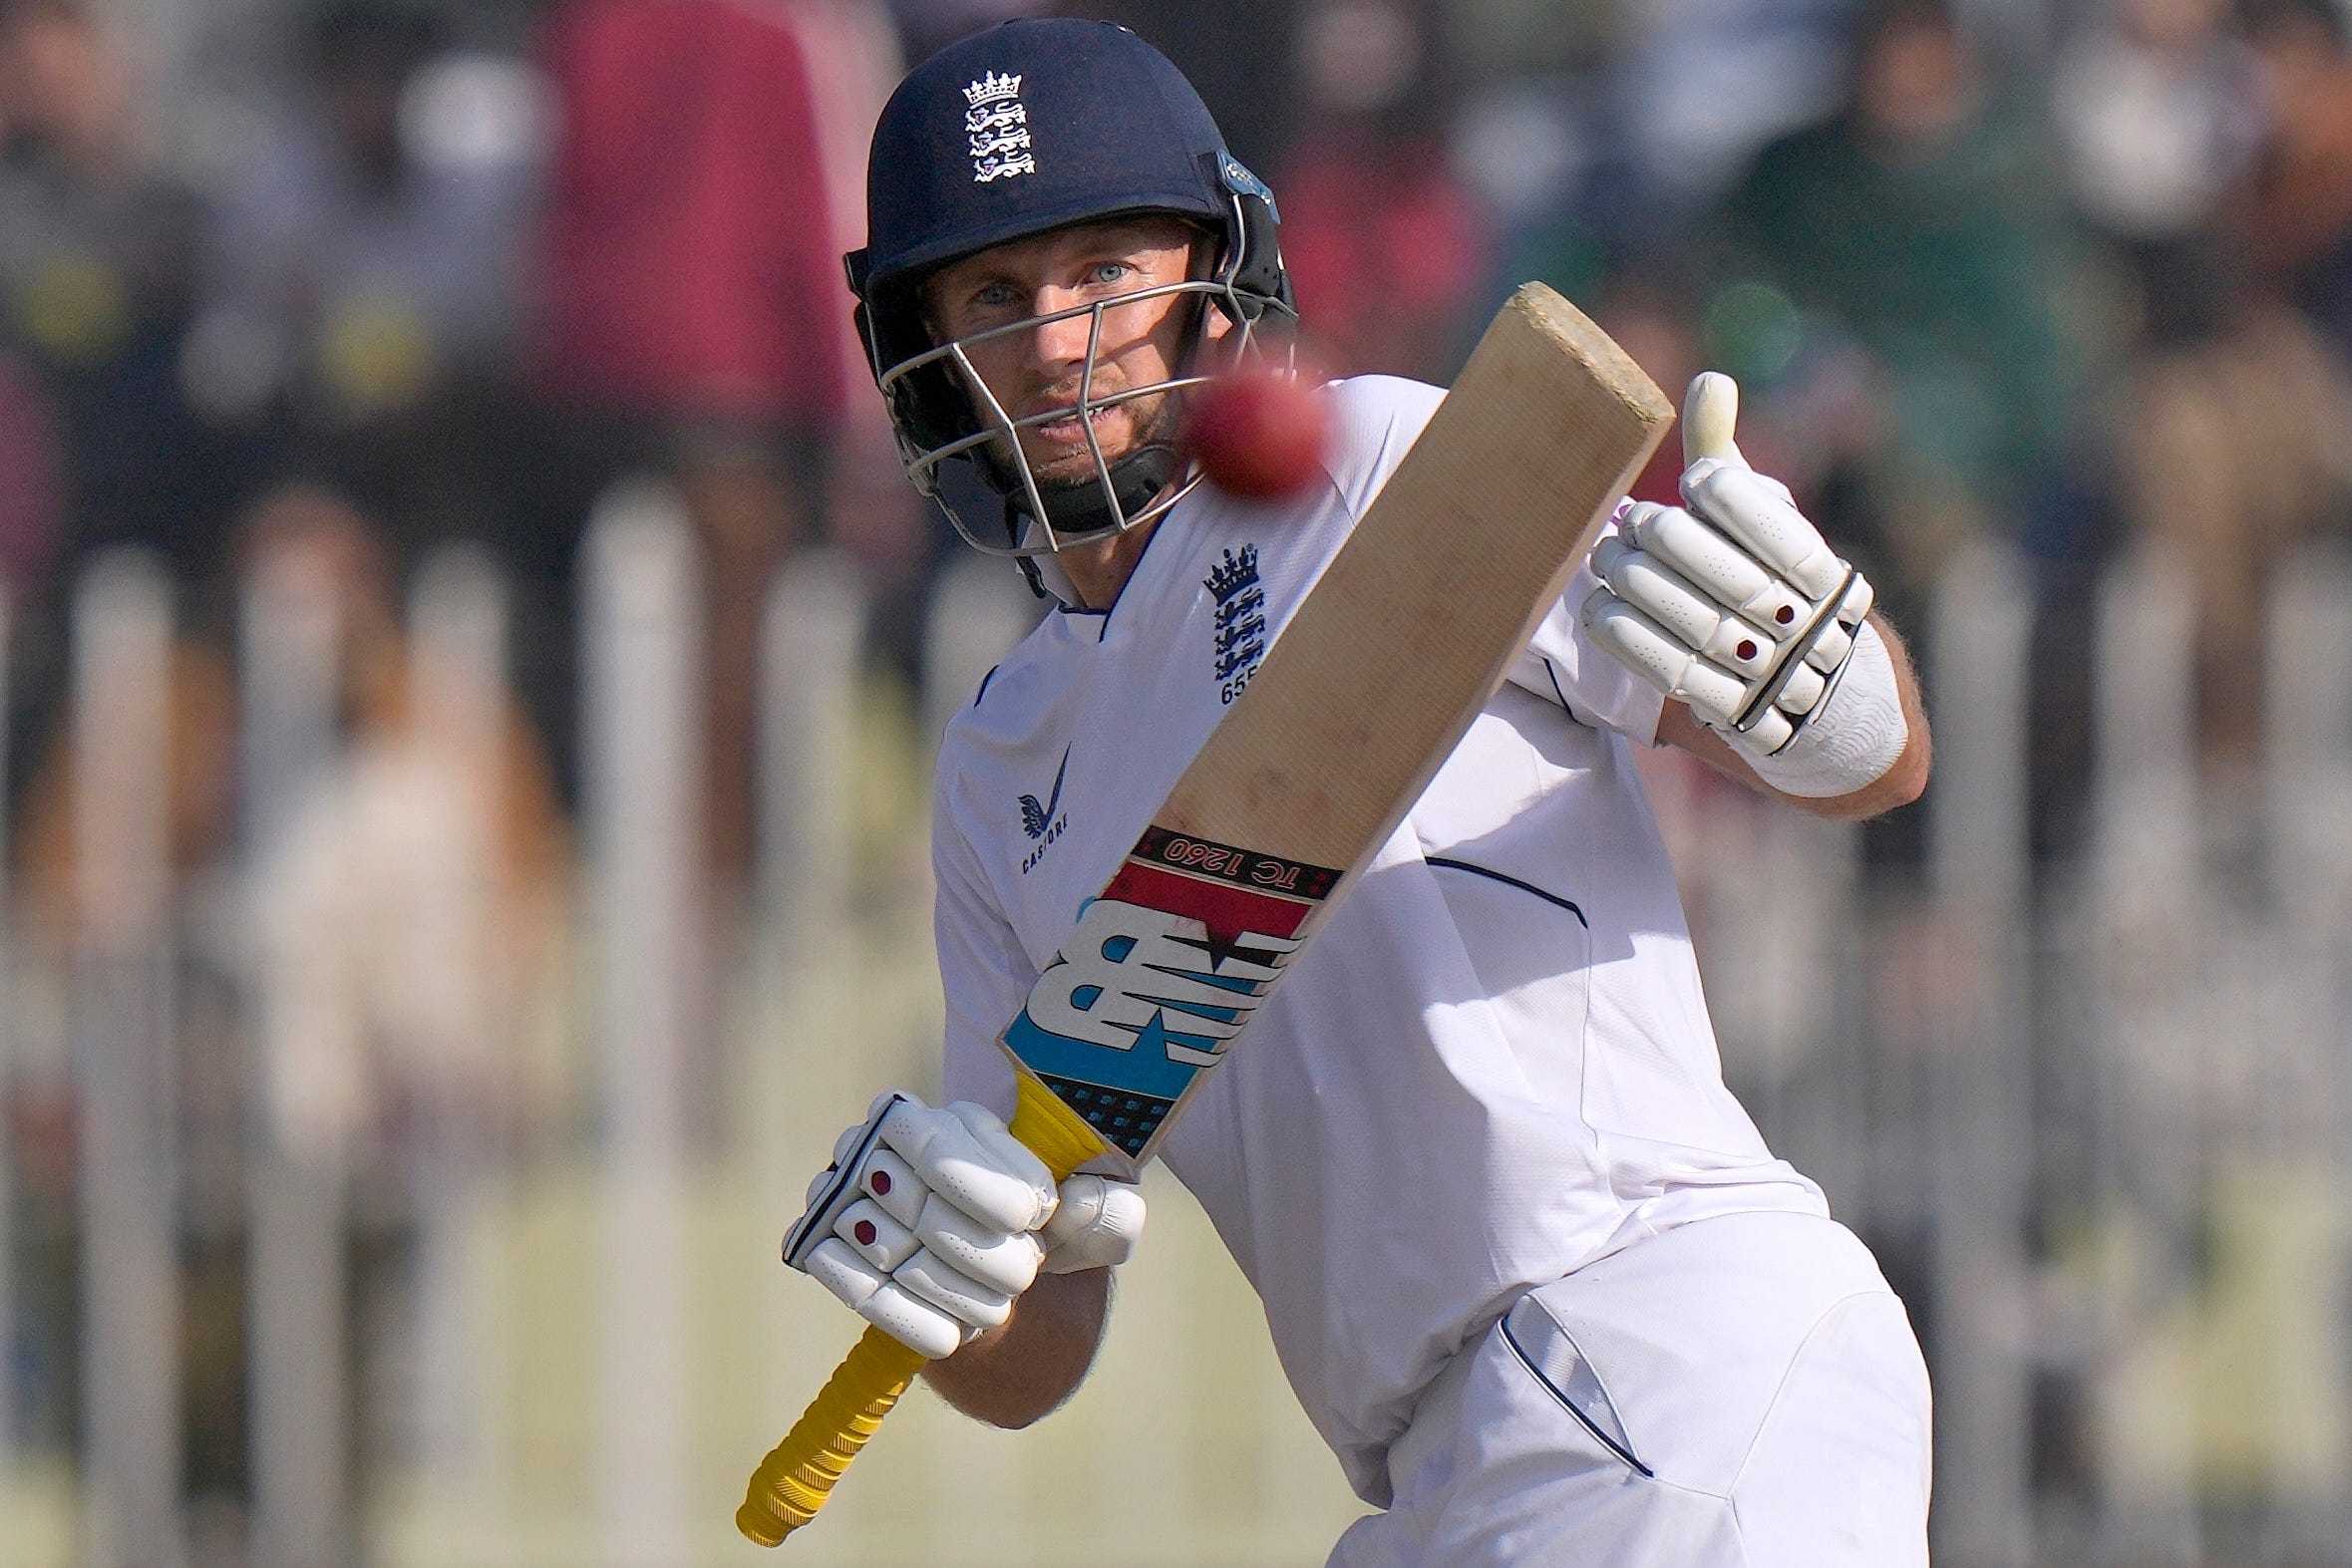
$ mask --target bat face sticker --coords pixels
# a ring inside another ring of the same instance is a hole
[[[1103,896],[1088,903],[1076,930],[1041,976],[1003,1037],[1003,1045],[1116,1150],[1139,1163],[1148,1158],[1162,1124],[1267,997],[1300,943],[1300,930],[1337,883],[1341,873],[1155,828],[1148,831]]]

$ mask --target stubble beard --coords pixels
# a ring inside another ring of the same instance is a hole
[[[1104,467],[1115,468],[1121,461],[1149,447],[1174,444],[1176,423],[1175,398],[1163,391],[1117,405],[1112,417],[1124,426],[1125,434],[1115,441],[1107,439],[1099,426],[1096,432]],[[1057,451],[1049,457],[1025,454],[1030,470],[1042,491],[1069,492],[1100,481],[1094,453],[1085,443]]]

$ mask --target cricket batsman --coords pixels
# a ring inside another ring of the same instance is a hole
[[[1336,1543],[1332,1568],[1702,1568],[1925,1565],[1930,1392],[1905,1310],[1812,1181],[1772,1154],[1725,1085],[1673,877],[1632,761],[1633,746],[1675,745],[1799,810],[1862,817],[1915,799],[1927,776],[1929,740],[1905,654],[1859,577],[1733,443],[1736,389],[1711,374],[1685,406],[1683,505],[1624,507],[1492,700],[1163,1148],[1259,1294],[1287,1380],[1372,1513]],[[1055,607],[952,721],[939,754],[935,802],[936,936],[946,1003],[943,1109],[891,1093],[843,1134],[787,1241],[788,1259],[930,1362],[930,1386],[975,1418],[1016,1427],[1047,1413],[1084,1380],[1145,1212],[1135,1188],[1084,1169],[1061,1182],[1008,1132],[1015,1071],[994,1042],[1438,406],[1440,389],[1373,375],[1321,387],[1332,427],[1322,471],[1279,500],[1245,499],[1198,480],[1179,436],[1196,377],[1232,363],[1281,358],[1294,317],[1270,190],[1229,155],[1197,94],[1151,46],[1108,23],[1016,21],[952,45],[910,73],[880,116],[869,164],[869,247],[846,258],[864,339],[912,477],[975,548],[1013,560]],[[1173,1026],[1149,1008],[1129,1022],[1143,1051]]]

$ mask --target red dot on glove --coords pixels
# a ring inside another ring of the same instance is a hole
[[[1794,621],[1796,614],[1795,607],[1784,603],[1776,612],[1776,619],[1779,624],[1786,625],[1790,624]]]
[[[869,1174],[868,1187],[875,1195],[885,1195],[891,1191],[893,1184],[891,1179],[885,1171],[875,1170]]]
[[[875,1242],[878,1232],[871,1221],[858,1221],[853,1228],[854,1237],[860,1245],[869,1246]]]
[[[1744,661],[1752,660],[1758,656],[1758,645],[1751,640],[1743,640],[1737,647],[1737,657]]]

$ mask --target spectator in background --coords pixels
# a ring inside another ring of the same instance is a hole
[[[1942,0],[1878,0],[1857,23],[1847,103],[1832,119],[1768,144],[1729,198],[1725,217],[1736,260],[1793,300],[1818,338],[1857,350],[1868,394],[1837,400],[1847,422],[1814,438],[1837,453],[1823,498],[1826,528],[1859,552],[1897,619],[1923,594],[1956,543],[1980,535],[2019,537],[2057,467],[2085,385],[2086,356],[2069,323],[2066,298],[2077,274],[2063,213],[2031,116],[2002,96]],[[1843,350],[1819,357],[1850,380],[1854,358]]]
[[[2105,0],[2053,62],[2051,103],[2062,174],[2071,199],[2106,260],[2119,357],[2107,409],[2113,419],[2110,494],[2102,497],[2116,533],[2145,525],[2134,424],[2150,412],[2149,357],[2208,340],[2224,323],[2239,244],[2218,211],[2253,160],[2262,129],[2253,60],[2230,28],[2226,0]],[[2095,601],[2111,541],[2046,571],[2038,643],[2033,756],[2037,823],[2048,848],[2073,840],[2091,778]]]
[[[550,15],[544,48],[562,122],[542,258],[543,374],[566,400],[699,428],[716,442],[731,435],[808,444],[839,417],[848,369],[835,299],[844,297],[811,65],[782,11],[694,0],[569,0]],[[786,466],[811,455],[790,451],[775,455]]]
[[[723,0],[563,0],[546,18],[542,52],[555,90],[561,132],[538,260],[538,378],[559,419],[544,572],[562,578],[583,516],[597,491],[625,470],[653,468],[675,480],[702,536],[709,587],[711,853],[723,872],[746,869],[751,849],[753,722],[759,621],[769,583],[790,549],[828,535],[849,545],[885,577],[910,577],[921,541],[883,432],[846,394],[865,374],[840,258],[859,241],[862,142],[895,75],[894,45],[878,8],[841,1],[749,5]]]
[[[2338,0],[2252,0],[2246,21],[2270,126],[2250,187],[2246,225],[2258,260],[2273,288],[2302,307],[2328,331],[2340,355],[2352,360],[2352,20]]]
[[[227,169],[206,236],[203,317],[189,348],[189,385],[211,415],[246,432],[263,450],[263,482],[315,483],[343,496],[389,532],[397,570],[433,541],[497,534],[505,511],[519,405],[506,368],[518,334],[520,273],[541,142],[534,83],[516,63],[451,53],[439,13],[393,0],[339,0],[312,16],[300,43],[304,76],[293,99],[260,116]]]
[[[2252,58],[2229,29],[2226,0],[2111,0],[2098,24],[2062,54],[2053,75],[2052,102],[2067,181],[2075,205],[2121,257],[2135,286],[2146,332],[2166,341],[2182,341],[2209,330],[2227,243],[2214,222],[2217,202],[2251,164],[2263,127]]]
[[[462,1010],[544,985],[561,955],[569,848],[541,754],[504,691],[452,693],[445,648],[419,649],[403,631],[393,561],[378,525],[336,493],[290,484],[274,491],[238,523],[234,567],[240,581],[276,583],[280,595],[319,607],[334,629],[332,739],[348,743],[260,827],[253,852],[262,938],[306,949],[325,1002],[363,1016],[316,1039],[299,1034],[303,1060],[264,1063],[275,1094],[301,1102],[294,1112],[331,1121],[333,1136],[355,1133],[418,1074],[455,1074],[478,1098],[505,1080],[515,1042]],[[240,687],[216,644],[189,636],[169,650],[166,797],[168,864],[178,878],[227,862],[238,832]],[[63,941],[85,921],[75,822],[78,762],[70,741],[51,750],[28,788],[18,848],[43,941]],[[451,910],[481,899],[481,949],[452,953]],[[397,1059],[373,1071],[354,1055],[372,1049]],[[491,972],[450,979],[453,964]]]
[[[265,954],[260,970],[296,994],[271,998],[301,1023],[263,1031],[261,1071],[281,1131],[299,1146],[373,1142],[376,1158],[399,1158],[403,1116],[424,1100],[503,1129],[534,1106],[516,1004],[561,973],[570,847],[540,753],[516,707],[454,647],[425,645],[402,621],[392,562],[370,520],[327,491],[293,487],[277,492],[246,520],[241,538],[246,580],[325,607],[339,633],[337,722],[350,744],[301,783],[252,858],[255,937]]]
[[[2128,460],[2118,463],[2124,523],[2133,542],[2172,562],[2194,598],[2197,731],[2223,800],[2244,799],[2241,775],[2258,760],[2262,731],[2263,605],[2273,580],[2312,541],[2352,531],[2352,369],[2326,327],[2352,328],[2352,65],[2344,55],[2344,21],[2325,0],[2264,0],[2247,13],[2269,121],[2266,134],[2236,183],[2220,193],[2206,222],[2211,262],[2197,313],[2185,322],[2154,312],[2121,377],[2116,436]]]
[[[383,1262],[405,1262],[413,1207],[455,1156],[491,1157],[559,1123],[564,1106],[522,1000],[561,993],[570,851],[542,760],[516,708],[484,668],[452,671],[454,649],[413,643],[402,631],[392,559],[379,525],[330,491],[291,484],[277,489],[240,523],[231,565],[238,580],[315,611],[333,628],[326,678],[332,701],[317,767],[299,770],[264,814],[250,796],[248,692],[215,637],[180,636],[168,649],[163,804],[169,885],[188,887],[235,864],[242,888],[233,955],[173,946],[192,1005],[173,1032],[184,1214],[193,1214],[179,1240],[191,1488],[235,1494],[253,1484],[245,1469],[247,1248],[241,1184],[255,1111],[275,1142],[306,1157],[336,1152],[312,1172],[349,1166],[371,1196],[346,1218],[362,1322],[382,1314],[372,1275]],[[27,787],[16,843],[35,971],[61,962],[95,915],[78,812],[90,798],[75,741],[88,732],[69,715]],[[203,995],[223,955],[234,968],[243,1031],[220,1028],[219,999]],[[363,1379],[356,1408],[381,1431],[384,1384]],[[51,1310],[46,1331],[74,1344],[70,1316]],[[50,1190],[68,1187],[64,1170],[49,1171]]]
[[[0,610],[9,609],[24,587],[37,581],[60,532],[63,505],[62,457],[48,404],[29,374],[10,356],[0,352]]]
[[[138,110],[140,95],[120,40],[99,13],[77,0],[0,0],[0,348],[26,376],[10,397],[9,424],[21,439],[48,446],[24,421],[53,426],[60,513],[55,558],[61,568],[93,544],[131,539],[160,547],[183,571],[217,567],[217,533],[228,503],[222,458],[181,394],[180,351],[190,305],[188,262],[198,215],[193,195],[157,171]],[[11,546],[9,565],[21,571],[52,557],[51,544]]]
[[[1659,387],[1687,387],[1698,373],[1710,367],[1700,332],[1703,304],[1693,278],[1672,263],[1638,264],[1620,260],[1569,297],[1579,298],[1592,317]],[[1677,443],[1665,442],[1627,488],[1634,499],[1681,506],[1679,485],[1682,467]],[[1741,448],[1758,471],[1780,473],[1792,471],[1774,465],[1782,451],[1771,422],[1752,409],[1742,415]],[[1564,293],[1569,292],[1559,279],[1551,280]]]
[[[1434,18],[1392,0],[1318,0],[1301,13],[1298,56],[1306,112],[1303,131],[1271,182],[1281,192],[1283,251],[1315,350],[1335,373],[1383,372],[1444,383],[1458,368],[1489,273],[1491,240],[1477,203],[1451,168],[1444,71],[1433,66]]]
[[[2301,546],[2321,537],[2344,537],[2352,511],[2352,380],[2330,345],[2302,313],[2233,282],[2221,296],[2221,321],[2211,336],[2186,344],[2150,343],[2134,355],[2124,377],[2117,419],[2124,525],[2129,536],[2171,560],[2193,595],[2196,620],[2197,732],[2209,758],[2224,766],[2255,763],[2261,742],[2262,605],[2275,572],[2291,567]]]

